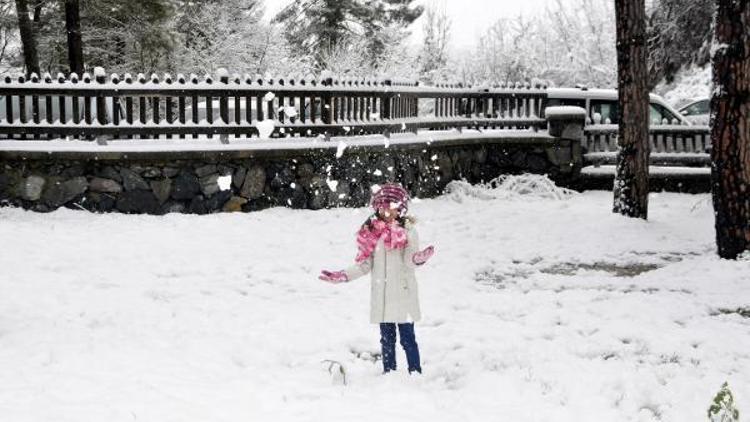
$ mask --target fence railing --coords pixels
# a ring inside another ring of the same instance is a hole
[[[54,139],[64,137],[91,139],[104,137],[123,138],[195,137],[221,135],[243,138],[260,136],[291,137],[353,135],[453,128],[545,129],[547,124],[542,112],[547,95],[545,88],[525,86],[471,88],[458,85],[421,86],[403,81],[334,79],[273,79],[223,74],[218,77],[176,76],[107,76],[98,71],[93,79],[89,75],[53,78],[49,75],[28,79],[6,77],[0,84],[0,137],[16,139]]]
[[[123,138],[132,139],[219,137],[228,138],[274,137],[278,138],[399,133],[422,130],[475,128],[544,130],[548,126],[544,111],[547,100],[546,88],[518,84],[487,87],[466,87],[459,85],[420,86],[411,81],[361,79],[280,79],[222,74],[217,77],[177,76],[107,76],[98,70],[93,78],[89,75],[52,78],[48,73],[41,78],[34,75],[29,79],[5,77],[0,83],[0,139],[54,139],[71,137],[81,139]],[[684,163],[704,165],[709,162],[710,132],[706,126],[655,125],[650,127],[651,163]],[[586,161],[590,163],[611,163],[616,159],[618,126],[610,124],[590,124],[585,126],[583,144]]]
[[[710,128],[706,126],[658,125],[652,125],[649,129],[649,137],[652,164],[682,164],[705,165],[710,163],[710,153],[711,145]],[[599,164],[614,163],[616,159],[618,131],[618,125],[606,124],[586,126],[584,132],[584,149],[586,161]]]

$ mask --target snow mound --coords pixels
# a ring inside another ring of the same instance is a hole
[[[473,185],[465,181],[452,181],[445,188],[446,197],[457,202],[461,202],[470,198],[486,200],[504,199],[508,200],[523,199],[566,200],[578,194],[576,191],[556,186],[546,175],[525,174],[521,175],[502,175],[486,183]]]

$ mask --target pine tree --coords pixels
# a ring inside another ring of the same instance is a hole
[[[283,24],[285,35],[293,49],[293,54],[307,54],[311,51],[317,61],[325,52],[334,50],[344,43],[358,31],[362,21],[367,13],[366,9],[356,0],[295,0],[277,14],[273,21]]]
[[[750,250],[750,123],[750,29],[750,0],[716,0],[715,51],[713,55],[713,92],[711,102],[712,117],[711,122],[712,193],[714,206],[716,237],[719,255],[726,259],[735,259],[746,250]]]
[[[423,14],[424,6],[412,6],[413,0],[366,0],[365,2],[368,12],[363,23],[364,29],[364,38],[367,42],[367,58],[371,66],[375,69],[379,68],[379,63],[387,54],[388,49],[401,43],[409,34],[405,29]]]
[[[647,86],[647,63],[645,39],[645,7],[644,0],[616,0],[615,5],[617,28],[618,94],[621,113],[618,138],[619,149],[614,190],[614,202],[613,211],[630,217],[648,219],[648,167],[650,150],[648,124],[649,118],[649,94]]]
[[[307,55],[311,53],[313,62],[318,67],[324,67],[327,57],[340,55],[341,51],[353,51],[348,48],[355,45],[364,47],[364,52],[358,51],[366,65],[377,67],[378,61],[390,47],[399,43],[409,34],[404,29],[421,15],[423,10],[422,6],[412,6],[413,0],[295,0],[275,16],[274,21],[283,25],[285,35],[294,54]]]

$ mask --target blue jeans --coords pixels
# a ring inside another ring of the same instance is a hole
[[[396,334],[396,328],[397,324],[400,338],[400,342],[406,354],[409,373],[416,372],[421,373],[420,357],[417,343],[416,343],[413,323],[380,323],[380,327],[383,365],[385,373],[396,370],[396,358],[395,354]]]

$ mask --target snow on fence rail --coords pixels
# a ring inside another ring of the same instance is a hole
[[[278,79],[222,74],[216,79],[209,75],[202,78],[192,75],[137,77],[112,75],[109,79],[100,68],[93,79],[86,72],[80,80],[74,73],[68,79],[62,75],[12,79],[8,76],[0,82],[0,137],[12,139],[54,139],[64,137],[91,139],[103,137],[128,138],[191,137],[221,135],[240,137],[268,137],[353,135],[439,129],[475,127],[525,129],[546,129],[543,107],[547,96],[545,88],[516,85],[475,88],[452,85],[426,87],[404,81],[336,79]],[[420,114],[420,103],[431,102],[432,115]]]

